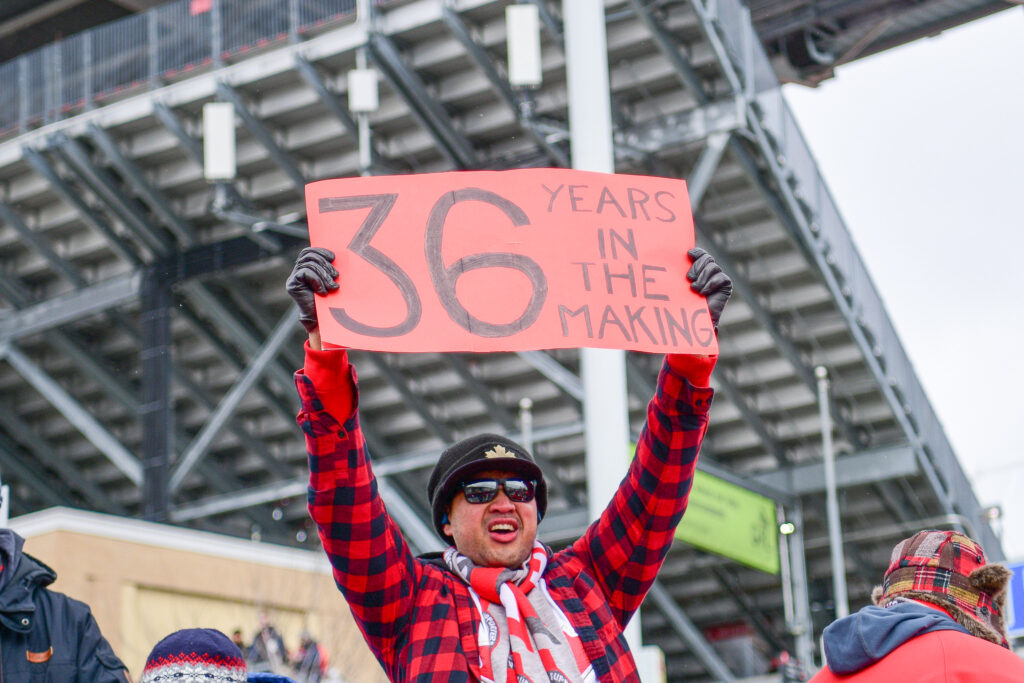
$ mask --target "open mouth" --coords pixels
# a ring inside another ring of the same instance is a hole
[[[513,520],[504,519],[491,522],[488,526],[488,531],[492,539],[501,542],[510,542],[516,538],[519,527],[518,523]]]

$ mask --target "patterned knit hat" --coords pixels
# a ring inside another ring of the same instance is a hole
[[[514,472],[537,481],[535,496],[539,515],[538,520],[545,514],[547,503],[547,486],[542,472],[526,449],[517,443],[503,436],[485,433],[464,439],[452,445],[443,452],[433,470],[428,483],[427,493],[432,509],[434,528],[443,539],[450,543],[454,540],[443,532],[443,520],[447,509],[461,482],[477,473],[489,470],[500,470]]]
[[[1012,572],[1004,566],[987,564],[982,547],[965,535],[952,531],[926,530],[900,542],[894,549],[882,584],[872,591],[872,602],[883,607],[900,598],[909,598],[934,604],[948,611],[955,620],[972,634],[999,645],[1009,648],[1004,618],[1006,591]]]
[[[247,669],[241,651],[225,634],[213,629],[184,629],[168,635],[155,645],[147,660],[139,683],[184,683],[192,681],[207,683],[245,683]]]

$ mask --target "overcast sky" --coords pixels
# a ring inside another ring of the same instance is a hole
[[[1000,504],[1004,511],[1004,548],[1009,559],[1024,559],[1024,307],[1020,301],[1024,284],[1024,15],[1019,7],[840,68],[837,77],[814,89],[790,85],[784,89],[894,324],[982,504]]]

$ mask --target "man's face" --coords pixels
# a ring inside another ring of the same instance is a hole
[[[453,537],[457,550],[479,566],[499,567],[517,567],[527,560],[532,550],[537,531],[537,507],[536,498],[524,503],[510,501],[503,487],[499,487],[496,497],[489,502],[476,504],[468,502],[460,489],[454,497],[448,511],[449,522],[443,525],[444,532]],[[485,479],[523,478],[520,474],[499,470],[491,470],[474,475],[468,480]]]

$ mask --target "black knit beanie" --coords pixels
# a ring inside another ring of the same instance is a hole
[[[537,481],[536,498],[539,517],[545,515],[547,503],[547,486],[542,472],[526,449],[506,437],[494,434],[481,434],[456,442],[443,452],[433,470],[428,483],[427,495],[431,505],[434,528],[442,539],[449,543],[453,542],[452,538],[444,533],[442,520],[459,484],[476,473],[488,470],[503,470],[517,473]]]

